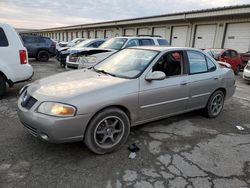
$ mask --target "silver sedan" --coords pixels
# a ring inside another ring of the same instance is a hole
[[[116,150],[125,143],[129,135],[130,127],[148,122],[199,109],[203,109],[207,117],[214,118],[218,116],[222,111],[225,99],[231,97],[235,91],[235,80],[232,70],[221,66],[206,53],[196,49],[190,48],[154,47],[141,47],[125,49],[111,56],[95,66],[91,69],[85,69],[72,71],[59,74],[39,80],[23,88],[18,103],[18,111],[19,119],[27,130],[34,136],[49,142],[63,143],[62,142],[84,141],[87,147],[95,153],[102,154]]]

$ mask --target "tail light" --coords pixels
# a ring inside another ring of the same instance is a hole
[[[19,53],[20,59],[20,63],[23,64],[27,64],[27,58],[26,51],[24,50],[20,50]]]

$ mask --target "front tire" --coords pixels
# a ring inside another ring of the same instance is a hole
[[[50,56],[48,52],[44,50],[40,51],[39,51],[37,55],[37,60],[43,62],[47,62],[48,61]]]
[[[4,78],[0,75],[0,99],[3,95],[4,97],[4,95],[6,91],[6,82]]]
[[[91,121],[86,131],[84,141],[87,147],[93,152],[97,154],[103,154],[112,152],[120,148],[121,145],[125,143],[128,137],[130,130],[130,122],[128,117],[125,112],[124,112],[118,108],[110,108],[102,111],[97,114]]]
[[[215,91],[210,97],[209,100],[205,109],[206,115],[207,117],[212,118],[216,118],[221,112],[223,108],[224,104],[224,97],[225,97],[223,92],[220,90]]]

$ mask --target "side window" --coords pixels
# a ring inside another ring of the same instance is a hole
[[[9,44],[6,36],[2,28],[0,28],[0,47],[7,47]]]
[[[175,76],[183,74],[183,52],[181,51],[172,51],[174,52],[169,52],[163,55],[153,67],[152,71],[160,71],[165,73],[167,77],[171,76]]]
[[[195,74],[200,73],[207,72],[207,65],[205,55],[202,54],[202,53],[194,51],[187,51],[188,59],[189,60],[190,72],[191,74]]]
[[[132,39],[129,41],[128,42],[126,46],[126,48],[135,46],[139,46],[139,40],[137,39]]]
[[[46,43],[47,41],[43,38],[37,38],[36,42],[39,43]]]
[[[161,45],[169,45],[168,41],[165,39],[157,39],[157,40],[160,46]]]
[[[231,57],[236,57],[238,55],[236,51],[231,50],[230,53],[231,53]]]
[[[146,46],[155,45],[153,40],[151,39],[142,39],[140,40],[141,42],[141,46]]]
[[[226,57],[230,57],[229,51],[228,50],[224,52],[221,56],[222,58]]]
[[[206,57],[207,63],[208,71],[211,72],[216,70],[216,66],[210,58]]]

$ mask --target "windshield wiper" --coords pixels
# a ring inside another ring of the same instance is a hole
[[[115,77],[116,77],[116,75],[105,71],[106,70],[102,70],[96,69],[94,67],[94,70],[98,73],[102,73],[107,75],[107,74],[112,76]]]

